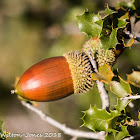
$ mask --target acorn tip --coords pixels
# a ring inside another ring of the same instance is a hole
[[[11,94],[17,93],[17,89],[13,90],[11,90]]]

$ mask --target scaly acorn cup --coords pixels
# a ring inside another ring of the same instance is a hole
[[[74,93],[76,94],[85,92],[92,88],[92,83],[91,79],[92,69],[91,64],[88,58],[85,54],[76,51],[74,52],[69,52],[64,54],[64,56],[50,58],[42,61],[34,65],[27,70],[21,77],[15,89],[15,93],[16,93],[26,99],[34,101],[51,101],[63,98]]]
[[[114,54],[113,50],[109,49],[111,50],[105,50],[101,48],[101,46],[99,38],[95,37],[92,38],[86,42],[83,46],[83,51],[87,56],[90,50],[91,51],[93,56],[94,57],[95,57],[97,62],[98,62],[99,67],[104,64],[106,63],[107,64],[111,66],[113,65],[116,59],[115,56],[115,52]]]

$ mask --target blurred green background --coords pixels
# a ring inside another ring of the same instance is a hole
[[[18,99],[16,94],[11,94],[11,89],[14,89],[14,85],[16,77],[20,77],[24,71],[34,64],[46,58],[57,56],[62,56],[66,52],[73,50],[81,50],[82,46],[85,41],[89,39],[85,34],[79,32],[78,27],[76,27],[76,15],[81,14],[86,8],[90,10],[89,11],[97,13],[99,10],[103,10],[105,3],[107,3],[112,6],[116,5],[116,0],[113,1],[109,0],[108,1],[102,0],[11,0],[0,0],[0,120],[5,120],[4,129],[9,132],[22,134],[31,133],[59,132],[61,132],[52,126],[41,120],[37,115],[23,107]],[[98,92],[95,87],[93,90],[87,93],[79,95],[72,95],[64,99],[52,102],[43,103],[39,103],[38,106],[44,112],[48,114],[59,122],[64,123],[68,126],[72,128],[78,129],[83,122],[79,119],[84,115],[81,111],[88,109],[90,105],[94,106],[95,105],[100,108],[102,107],[100,97]],[[126,74],[131,73],[133,69],[138,70],[137,66],[140,65],[140,47],[138,47],[138,42],[129,49],[128,47],[117,61],[114,67],[118,68],[121,76],[126,80]],[[111,109],[116,103],[116,96],[109,92],[111,104]],[[49,138],[52,140],[66,140],[72,138],[62,133],[62,136],[59,138]],[[29,139],[24,137],[20,138],[7,138],[10,140],[24,140]],[[139,133],[140,131],[138,129],[132,128],[130,133]],[[132,27],[134,31],[138,31],[139,26]],[[133,92],[137,94],[138,89],[133,87]],[[140,108],[138,101],[135,101],[136,107]],[[39,140],[39,138],[34,138],[34,137],[29,140]],[[85,128],[79,128],[82,130],[89,130]]]

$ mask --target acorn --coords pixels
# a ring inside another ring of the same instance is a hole
[[[92,84],[91,75],[93,71],[92,68],[90,61],[87,55],[84,54],[77,51],[73,52],[70,52],[66,53],[62,56],[50,58],[44,60],[34,65],[27,70],[21,77],[15,88],[14,92],[26,99],[34,101],[51,101],[60,99],[65,97],[74,93],[75,94],[87,92],[88,90],[92,88]]]

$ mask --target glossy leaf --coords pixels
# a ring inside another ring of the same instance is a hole
[[[127,117],[119,117],[121,116],[121,112],[117,110],[112,111],[111,110],[109,114],[105,109],[98,109],[95,105],[93,108],[91,107],[86,111],[84,111],[84,117],[83,115],[82,119],[84,123],[82,126],[84,126],[94,131],[102,131],[113,132],[114,135],[117,135],[118,133],[117,127],[118,128],[117,124],[120,125],[119,123],[122,123],[117,121],[120,120],[122,120],[126,118]],[[120,135],[116,136],[119,137],[119,136]]]
[[[115,140],[120,140],[127,136],[129,136],[129,133],[127,129],[127,126],[125,126],[121,125],[121,130],[123,131],[118,132],[118,133],[115,138]]]
[[[126,19],[118,19],[118,28],[122,28],[126,27],[126,26],[128,22],[127,23]]]
[[[104,109],[98,109],[95,105],[93,108],[91,107],[86,111],[83,112],[85,113],[82,119],[84,122],[83,126],[84,126],[94,131],[106,131],[108,128],[108,124],[107,119],[108,121],[111,117],[111,115]]]
[[[101,48],[105,50],[109,49],[110,48],[115,48],[118,43],[117,36],[117,29],[113,29],[110,35],[102,35],[100,38],[101,44]]]
[[[111,34],[110,37],[110,48],[115,48],[118,43],[117,36],[117,29],[113,29]]]
[[[106,13],[105,17],[114,13],[116,13],[116,11],[110,9],[108,5],[107,6],[106,10],[105,8],[105,13]]]
[[[92,76],[93,81],[94,80],[98,80],[106,83],[109,84],[114,76],[114,74],[111,69],[111,67],[106,64],[105,64],[100,67],[99,68],[99,73],[93,73]]]
[[[132,92],[131,88],[128,82],[124,81],[119,75],[120,83],[127,92],[129,94],[133,93]]]
[[[127,129],[127,126],[120,125],[121,131],[116,132],[115,134],[112,132],[108,132],[105,138],[105,140],[120,140],[127,136],[129,136],[129,133]]]
[[[96,37],[100,36],[100,34],[102,30],[103,23],[101,18],[99,14],[90,13],[86,11],[84,13],[78,16],[77,17],[77,24],[81,32],[83,32],[87,34],[87,35],[91,35],[92,37]]]
[[[140,88],[140,72],[138,71],[133,71],[132,73],[127,75],[127,79],[129,83],[135,86]]]
[[[110,35],[103,35],[100,37],[101,47],[102,49],[106,50],[110,48]]]
[[[117,105],[115,107],[118,112],[119,113],[124,110],[125,111],[126,106],[132,101],[130,100],[120,100],[120,98],[118,98],[117,101]]]

